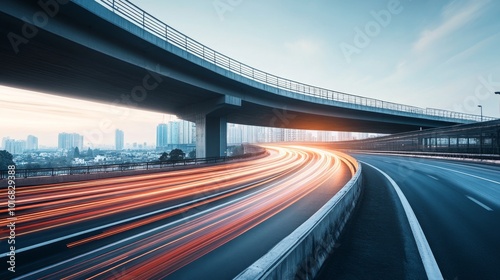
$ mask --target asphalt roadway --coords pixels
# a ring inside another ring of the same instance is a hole
[[[296,146],[267,146],[270,156],[255,160],[167,172],[70,183],[21,187],[17,189],[15,274],[4,267],[0,273],[0,279],[229,279],[233,278],[265,253],[307,219],[344,186],[353,174],[351,168],[341,160],[341,155],[321,149]],[[2,225],[0,239],[3,256],[0,260],[5,266],[8,252],[7,242],[8,229]],[[4,219],[7,215],[5,207],[0,213]]]
[[[401,203],[390,181],[375,168],[387,174],[401,190],[408,201],[421,227],[441,274],[428,278],[447,279],[500,279],[500,166],[476,163],[372,154],[353,154],[363,164],[365,180],[365,189],[360,206],[341,239],[340,245],[327,261],[317,279],[428,279],[426,272],[418,249]]]

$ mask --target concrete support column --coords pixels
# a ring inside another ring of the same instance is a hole
[[[196,157],[198,158],[226,156],[227,147],[227,120],[229,115],[236,110],[241,109],[241,99],[233,96],[223,95],[222,96],[191,105],[180,110],[185,112],[177,116],[183,119],[191,121],[196,124]]]
[[[225,156],[226,151],[227,147],[227,121],[225,116],[215,116],[199,115],[196,119],[196,157],[199,158],[212,157]]]

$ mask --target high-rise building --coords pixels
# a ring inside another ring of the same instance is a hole
[[[67,150],[71,150],[77,147],[78,147],[81,152],[83,148],[83,136],[79,134],[75,133],[59,133],[58,138],[58,148],[61,149]]]
[[[348,141],[353,139],[352,134],[352,132],[338,132],[338,140],[341,141]]]
[[[336,140],[334,133],[330,131],[319,131],[317,134],[317,140],[320,142],[331,142]]]
[[[279,142],[283,141],[285,133],[285,129],[283,128],[277,128],[271,127],[273,128],[269,128],[266,130],[267,136],[267,142]]]
[[[242,132],[242,142],[245,143],[255,143],[257,142],[258,130],[256,126],[243,125],[241,126]]]
[[[3,148],[8,152],[12,154],[14,150],[14,148],[15,140],[7,137],[3,139]]]
[[[115,134],[115,149],[118,150],[123,150],[124,146],[124,132],[122,130],[116,129]]]
[[[180,140],[179,135],[180,137],[180,123],[177,121],[172,121],[168,123],[168,135],[167,140],[168,144],[180,144]]]
[[[260,142],[279,142],[284,141],[284,136],[285,132],[283,128],[262,127],[257,128],[257,141]]]
[[[160,124],[157,126],[156,135],[156,145],[157,149],[162,148],[166,148],[168,144],[168,131],[167,124]]]
[[[227,144],[241,144],[242,142],[242,137],[243,135],[242,130],[240,125],[230,123],[228,124],[227,125]]]
[[[195,143],[195,134],[194,123],[183,120],[179,120],[179,143],[182,144],[191,144]]]
[[[2,140],[2,146],[1,148],[6,150],[6,144],[9,139],[10,141],[10,138],[8,137],[3,137]]]
[[[10,153],[14,155],[15,154],[22,154],[26,149],[26,141],[22,140],[18,140],[6,138],[4,142],[4,149]]]
[[[284,141],[291,142],[301,141],[300,139],[299,130],[295,129],[287,129],[286,128],[285,133]]]
[[[27,141],[26,148],[28,150],[38,150],[38,138],[32,135],[30,135],[27,137]]]
[[[267,138],[266,129],[265,127],[257,127],[257,142],[269,142]]]

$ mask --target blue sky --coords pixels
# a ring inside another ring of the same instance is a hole
[[[405,104],[479,114],[478,104],[483,105],[485,115],[500,117],[500,96],[492,93],[500,90],[500,1],[484,0],[431,1],[403,0],[344,1],[330,0],[293,1],[275,0],[194,0],[172,1],[134,0],[132,2],[183,33],[212,48],[244,63],[279,76],[339,91]],[[99,120],[106,118],[107,105],[94,104],[84,107],[69,99],[22,92],[7,88],[0,88],[0,106],[10,109],[0,112],[0,119],[4,120],[24,110],[36,115],[37,120],[20,117],[0,123],[0,137],[7,136],[21,138],[28,134],[47,135],[43,129],[55,131],[56,127],[49,125],[56,119],[73,120],[60,122],[56,130],[70,132],[95,127]],[[154,142],[154,128],[162,119],[162,115],[136,111],[126,124],[117,123],[118,128],[124,129],[129,142]],[[148,139],[142,140],[144,133],[133,133],[146,127],[152,131]],[[31,104],[38,101],[36,113],[31,106],[23,106],[24,102]]]
[[[193,0],[173,1],[134,0],[133,2],[185,34],[233,58],[276,75],[315,85],[359,95],[423,107],[434,107],[472,113],[479,113],[476,102],[483,104],[485,114],[500,117],[500,96],[493,96],[492,92],[486,97],[484,85],[479,92],[480,99],[475,95],[484,78],[494,90],[500,90],[500,2],[483,0],[457,1],[412,1],[408,0],[342,1],[323,0],[307,1],[222,0],[202,1]],[[369,44],[358,44],[357,51],[347,56],[341,47],[348,45],[356,47],[355,36],[360,33],[355,30],[359,30],[368,37]],[[382,17],[382,26],[373,13],[380,15],[390,13],[390,18]]]

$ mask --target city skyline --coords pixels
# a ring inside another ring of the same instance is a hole
[[[153,143],[145,141],[133,142],[125,142],[124,132],[120,129],[116,129],[114,135],[114,146],[107,145],[94,147],[84,144],[84,136],[75,132],[69,133],[60,131],[57,135],[57,146],[43,146],[39,148],[38,143],[38,137],[30,134],[26,138],[26,140],[12,138],[9,136],[2,137],[2,142],[0,148],[18,154],[27,151],[46,150],[71,150],[77,147],[81,150],[92,148],[112,150],[139,149],[166,149],[178,144],[184,145],[189,144],[195,144],[195,124],[184,120],[174,120],[167,123],[161,123],[156,126],[156,142]],[[262,127],[242,125],[229,123],[228,128],[227,141],[228,145],[238,145],[244,143],[294,142],[323,142],[340,141],[356,139],[362,139],[379,135],[372,133],[362,133],[323,131]]]

